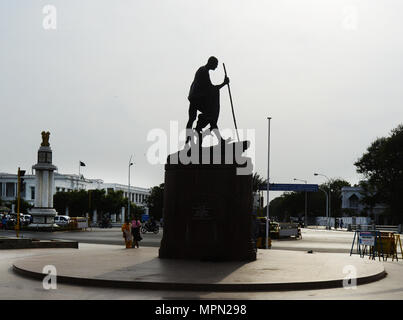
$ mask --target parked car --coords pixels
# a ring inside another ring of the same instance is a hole
[[[71,220],[69,216],[65,216],[59,215],[54,217],[54,223],[60,226],[66,226],[70,223],[70,219]]]
[[[23,214],[21,218],[20,219],[21,223],[25,226],[29,225],[31,221],[31,215],[27,214]]]

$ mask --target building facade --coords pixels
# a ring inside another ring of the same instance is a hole
[[[82,176],[80,177],[75,174],[65,174],[55,173],[54,182],[53,195],[57,192],[67,192],[75,190],[97,190],[105,189],[107,193],[111,191],[123,191],[123,196],[127,198],[130,197],[131,202],[132,202],[139,206],[146,207],[146,198],[150,193],[150,189],[133,186],[128,187],[128,185],[125,185],[113,183],[105,183],[100,179],[87,179]],[[18,178],[16,174],[0,173],[0,198],[4,201],[12,201],[16,199],[18,190],[17,189]],[[34,205],[35,199],[36,178],[34,174],[23,176],[23,182],[25,185],[25,189],[21,194],[21,199],[23,199],[32,205]],[[66,213],[59,213],[59,215],[63,215]]]
[[[387,224],[387,216],[384,215],[384,212],[387,207],[385,205],[379,204],[375,205],[375,207],[371,208],[366,208],[364,204],[361,203],[361,199],[363,198],[362,189],[361,187],[342,187],[341,191],[342,199],[342,209],[347,209],[352,214],[358,216],[362,215],[366,215],[372,218],[374,223],[379,224]]]

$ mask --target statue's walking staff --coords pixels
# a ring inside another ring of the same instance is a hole
[[[234,109],[233,105],[231,92],[229,83],[227,84],[228,88],[229,94],[232,111],[232,113],[234,121],[236,132],[238,140],[238,142],[240,141],[237,127],[235,116]],[[223,64],[224,71],[225,73],[225,77],[227,77],[227,74],[224,62]]]

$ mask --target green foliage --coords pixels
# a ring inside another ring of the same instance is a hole
[[[403,219],[403,202],[400,200],[403,193],[403,124],[400,124],[398,127],[392,130],[389,137],[382,137],[375,140],[367,149],[360,159],[353,164],[357,167],[357,172],[363,174],[367,181],[361,181],[360,186],[364,189],[362,202],[371,208],[378,204],[384,204],[388,206],[388,211],[391,215],[393,223],[401,223]]]
[[[252,177],[252,188],[253,192],[257,192],[259,190],[260,186],[264,184],[265,182],[265,181],[259,174],[255,172]]]
[[[92,213],[95,208],[101,217],[104,213],[119,213],[122,207],[127,206],[127,198],[123,198],[123,191],[111,191],[106,194],[105,190],[76,190],[69,192],[57,192],[54,196],[54,207],[59,214],[64,214],[67,206],[69,209],[69,216],[85,216],[86,213]]]
[[[298,216],[303,217],[305,214],[305,192],[285,192],[284,194],[270,201],[270,217],[276,217],[278,221],[288,221],[291,216],[296,217]],[[341,204],[341,188],[344,186],[350,186],[350,183],[341,179],[334,179],[329,182],[321,185],[318,187],[328,192],[330,186],[331,194],[331,217],[337,217],[342,215]],[[307,201],[308,217],[319,216],[326,216],[326,196],[324,192],[320,191],[316,192],[307,192]]]
[[[146,202],[149,209],[149,215],[154,217],[154,218],[158,220],[159,219],[163,216],[163,210],[164,188],[164,183],[163,183],[158,186],[153,187],[149,196],[146,198]]]
[[[134,218],[139,219],[141,219],[141,216],[145,213],[145,209],[142,207],[138,206],[134,203],[131,202],[130,205],[130,220]],[[126,210],[127,208],[127,202],[126,204]]]
[[[34,206],[28,202],[21,198],[20,201],[20,213],[22,213],[27,214],[29,209],[30,209]],[[10,203],[15,205],[15,210],[17,210],[17,204],[18,200],[16,199],[12,201]]]
[[[342,215],[342,210],[341,206],[342,204],[342,200],[341,191],[342,187],[350,187],[351,185],[350,183],[344,180],[340,179],[331,179],[331,181],[322,185],[321,184],[321,188],[326,190],[328,191],[330,187],[331,200],[330,198],[331,210],[331,216],[334,217],[341,217]],[[325,197],[324,193],[323,196]]]

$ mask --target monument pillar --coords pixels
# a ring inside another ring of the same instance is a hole
[[[52,164],[52,151],[49,144],[49,132],[42,132],[42,143],[38,151],[38,155],[37,164],[31,167],[35,170],[36,181],[35,206],[29,211],[33,218],[33,222],[28,227],[41,228],[58,227],[54,223],[54,218],[57,213],[53,207],[54,170],[58,168]]]

